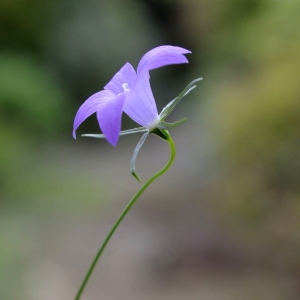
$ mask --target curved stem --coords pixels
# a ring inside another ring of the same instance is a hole
[[[151,177],[134,196],[129,202],[121,214],[116,222],[107,236],[98,252],[93,261],[85,277],[75,298],[75,300],[79,300],[93,271],[101,255],[112,236],[119,225],[133,205],[136,201],[148,187],[151,183],[163,174],[169,169],[173,162],[175,158],[176,154],[176,150],[175,145],[167,130],[163,130],[166,140],[169,144],[170,148],[170,157],[168,163],[158,172]]]

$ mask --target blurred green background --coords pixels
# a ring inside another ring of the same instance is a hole
[[[80,104],[92,94],[100,90],[127,61],[136,67],[143,54],[156,46],[169,44],[191,49],[190,64],[165,67],[151,72],[151,83],[159,110],[177,95],[193,78],[205,78],[179,105],[168,120],[173,121],[186,116],[189,122],[171,132],[178,149],[177,159],[169,172],[146,192],[132,210],[108,246],[84,294],[82,299],[158,299],[163,300],[190,299],[221,300],[250,299],[300,299],[300,75],[300,0],[281,1],[277,0],[114,0],[51,0],[2,0],[0,5],[0,298],[7,300],[64,300],[73,298],[89,265],[105,236],[124,206],[141,185],[129,174],[130,158],[140,136],[122,137],[115,149],[105,141],[80,138],[73,140],[71,134],[74,116]],[[160,168],[168,159],[168,146],[154,136],[149,138],[138,156],[137,171],[143,181]],[[80,126],[78,133],[99,133],[96,117],[92,116]],[[124,115],[123,129],[137,126]]]

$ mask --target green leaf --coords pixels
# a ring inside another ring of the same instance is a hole
[[[187,118],[184,118],[180,120],[173,123],[169,123],[162,121],[157,125],[157,128],[161,129],[165,129],[166,130],[172,129],[184,123],[185,121],[186,123]]]
[[[188,84],[184,90],[173,100],[166,106],[164,107],[159,116],[162,121],[164,121],[164,120],[172,111],[182,98],[184,97],[192,90],[196,87],[195,83],[203,79],[204,78],[197,78]]]
[[[135,172],[135,164],[137,156],[141,148],[149,134],[149,132],[146,132],[141,138],[136,147],[134,150],[133,155],[131,161],[131,174],[139,181],[141,181],[139,177]]]
[[[132,134],[137,133],[150,131],[147,128],[143,127],[138,127],[140,128],[135,128],[127,130],[121,131],[119,135],[119,136],[124,135]],[[100,138],[104,138],[106,137],[102,134],[83,134],[80,136],[86,137],[90,137],[97,138],[102,139]]]

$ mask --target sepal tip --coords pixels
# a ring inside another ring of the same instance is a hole
[[[138,180],[140,183],[141,181],[141,180],[139,176],[134,172],[136,171],[131,171],[132,176]]]
[[[137,174],[136,175],[135,168],[135,164],[137,156],[142,146],[147,138],[149,134],[149,132],[146,132],[141,138],[136,147],[134,150],[133,155],[131,161],[131,174],[139,181],[141,181]]]

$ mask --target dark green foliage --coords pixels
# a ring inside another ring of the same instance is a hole
[[[239,22],[231,26],[231,20],[224,26],[225,30],[218,32],[217,39],[213,39],[208,47],[217,47],[217,41],[221,41],[222,47],[210,55],[218,60],[218,55],[222,56],[223,67],[213,71],[216,80],[212,85],[210,91],[211,102],[207,104],[207,126],[219,145],[218,154],[215,158],[219,161],[218,178],[215,183],[217,188],[212,193],[212,201],[216,203],[226,220],[232,222],[236,228],[247,228],[242,239],[256,248],[261,248],[261,254],[268,263],[272,264],[280,258],[283,262],[282,267],[291,270],[300,270],[300,260],[295,254],[300,248],[300,113],[300,86],[299,82],[300,66],[300,36],[298,30],[300,22],[300,1],[262,1],[255,11],[251,10]],[[270,253],[274,262],[270,262]],[[279,243],[280,248],[273,247]],[[218,38],[223,34],[222,40]]]
[[[32,57],[28,56],[4,53],[0,54],[0,112],[1,122],[19,130],[25,135],[29,135],[31,139],[40,138],[44,135],[57,134],[61,125],[65,122],[64,119],[68,112],[65,108],[66,95],[64,93],[44,67],[40,66]]]

